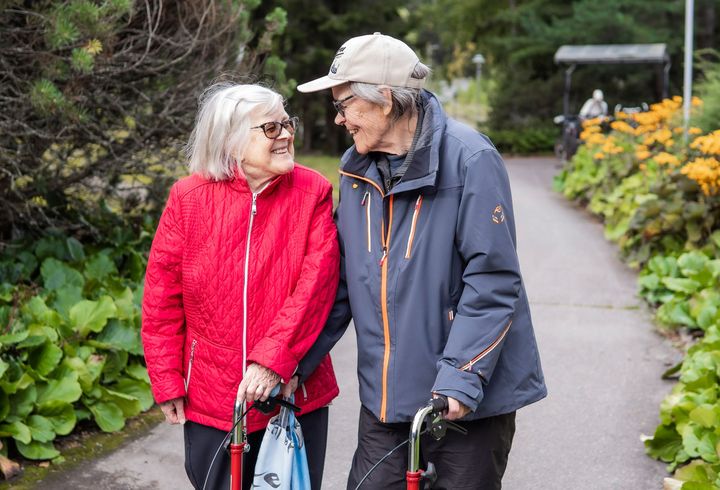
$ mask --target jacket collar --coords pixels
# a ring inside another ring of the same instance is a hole
[[[421,123],[421,132],[415,144],[415,150],[411,163],[401,181],[393,187],[389,194],[393,194],[425,187],[436,188],[438,175],[440,141],[447,122],[447,117],[436,97],[431,92],[424,90],[421,93],[421,102],[423,106],[423,117]],[[358,154],[354,145],[343,154],[341,168],[343,172],[363,177],[372,180],[382,189],[380,175],[371,156]]]
[[[265,195],[270,193],[282,183],[290,183],[294,172],[294,168],[293,171],[278,176],[273,179],[263,188],[257,193],[260,194]],[[236,176],[226,181],[231,188],[241,193],[249,194],[253,194],[246,180],[243,176]]]

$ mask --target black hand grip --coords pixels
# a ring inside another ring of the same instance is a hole
[[[429,404],[432,408],[433,412],[440,413],[448,409],[448,401],[446,396],[440,395],[438,397],[430,400]]]
[[[268,414],[273,411],[276,407],[278,405],[284,406],[296,413],[300,411],[299,407],[279,397],[273,397],[263,401],[254,401],[253,407],[265,414]]]

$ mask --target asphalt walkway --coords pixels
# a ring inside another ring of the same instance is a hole
[[[518,412],[516,435],[504,483],[505,490],[550,489],[586,490],[661,489],[665,466],[645,456],[640,435],[654,433],[660,402],[673,385],[658,376],[680,358],[678,353],[654,331],[650,315],[636,297],[636,274],[618,261],[616,247],[604,240],[601,223],[551,190],[552,176],[558,171],[556,159],[507,159],[513,188],[520,258],[549,391],[548,398]],[[44,481],[38,488],[85,490],[110,489],[192,489],[184,474],[182,429],[163,424],[112,454],[76,470]],[[356,439],[356,423],[359,406],[355,368],[354,335],[350,330],[332,353],[342,393],[331,409],[330,437],[323,489],[343,490]]]

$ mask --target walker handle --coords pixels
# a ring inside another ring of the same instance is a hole
[[[429,402],[429,404],[432,408],[432,412],[440,414],[448,409],[448,400],[446,396],[442,395],[437,395],[437,398],[432,398]]]

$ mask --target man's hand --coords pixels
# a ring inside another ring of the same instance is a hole
[[[462,418],[470,412],[470,409],[462,403],[456,399],[448,396],[447,398],[448,402],[448,410],[444,414],[444,418],[448,420],[456,420]],[[440,395],[433,393],[433,398],[438,398]]]
[[[184,400],[181,396],[180,398],[173,399],[160,404],[160,408],[165,416],[167,422],[171,424],[184,424],[186,420],[184,413]]]
[[[241,403],[245,401],[252,402],[256,400],[263,401],[267,400],[272,390],[280,381],[280,376],[271,370],[258,364],[252,364],[247,367],[245,375],[239,386],[237,398]]]
[[[450,420],[456,420],[462,418],[470,412],[469,408],[459,401],[451,397],[447,397],[448,399],[448,405],[449,407],[445,415],[445,419]]]
[[[288,384],[281,384],[281,393],[284,398],[287,398],[297,390],[299,380],[298,376],[293,376]]]

